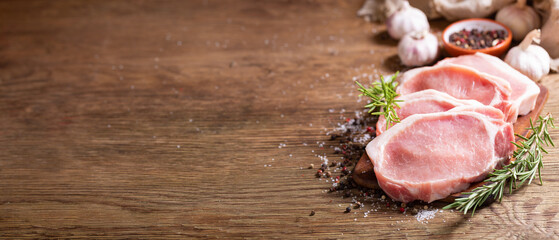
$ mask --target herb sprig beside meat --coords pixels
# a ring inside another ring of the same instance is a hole
[[[391,78],[390,81],[386,81],[382,75],[380,77],[380,81],[374,82],[371,87],[365,88],[362,84],[357,81],[355,82],[359,87],[359,91],[363,93],[359,96],[366,96],[370,98],[371,102],[364,107],[369,108],[368,112],[372,115],[383,115],[386,119],[386,130],[392,125],[400,122],[400,118],[398,116],[396,112],[396,108],[399,108],[398,103],[403,101],[401,100],[394,99],[400,95],[396,93],[396,88],[398,84],[395,80],[396,80],[398,73],[397,71]]]
[[[500,169],[494,170],[485,181],[490,183],[476,188],[470,192],[462,193],[465,197],[457,198],[454,203],[447,205],[442,209],[449,209],[454,208],[464,212],[464,214],[471,210],[473,216],[476,209],[484,203],[487,199],[492,198],[501,201],[506,187],[511,194],[514,190],[520,188],[527,180],[529,185],[537,174],[541,184],[543,184],[541,177],[541,170],[543,166],[542,158],[544,153],[547,153],[543,146],[555,146],[548,132],[548,128],[555,128],[552,115],[548,114],[544,117],[540,117],[535,123],[531,121],[529,129],[532,133],[529,138],[518,135],[516,135],[522,139],[520,143],[514,143],[518,148],[513,154],[514,161]]]

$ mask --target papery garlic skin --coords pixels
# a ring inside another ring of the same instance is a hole
[[[439,55],[439,45],[437,37],[433,34],[426,31],[418,32],[410,33],[404,36],[400,41],[398,45],[398,55],[402,63],[407,66],[423,66],[432,63],[436,60]]]
[[[429,0],[432,2],[430,4],[435,10],[437,12],[449,21],[453,21],[461,19],[476,18],[485,18],[496,12],[498,10],[506,6],[515,1],[516,0]]]
[[[416,8],[410,6],[408,2],[404,0],[400,9],[390,15],[386,21],[387,30],[390,36],[395,39],[399,40],[408,33],[413,32],[424,31],[428,31],[430,28],[426,15],[420,10]]]
[[[500,22],[507,26],[511,30],[513,35],[513,39],[517,41],[521,41],[525,37],[528,32],[541,26],[541,22],[540,17],[536,11],[531,7],[526,5],[524,0],[519,0],[517,4],[512,4],[505,7],[498,11],[496,17],[496,21]]]
[[[532,40],[533,41],[539,42],[540,32],[538,28],[529,33],[519,46],[514,47],[510,49],[505,58],[505,61],[511,66],[535,81],[540,79],[549,73],[550,69],[551,58],[544,48],[536,45],[531,45]]]
[[[549,17],[542,28],[541,33],[541,46],[547,50],[549,54],[552,58],[559,58],[559,1],[556,0],[551,7],[551,12]]]
[[[551,59],[547,53],[541,46],[531,45],[524,51],[518,47],[512,48],[506,56],[505,61],[510,65],[533,80],[538,80],[545,76],[549,73],[550,67],[550,63]]]

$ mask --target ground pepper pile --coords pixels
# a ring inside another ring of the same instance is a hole
[[[313,164],[308,165],[308,169],[316,170],[314,177],[327,180],[333,184],[326,190],[330,194],[338,194],[345,198],[351,199],[351,204],[344,209],[343,213],[348,214],[354,209],[358,209],[362,208],[367,204],[371,204],[371,209],[363,213],[365,217],[373,211],[384,209],[388,209],[405,214],[409,212],[415,214],[426,209],[431,209],[429,206],[415,203],[408,203],[408,204],[396,202],[387,197],[381,189],[371,189],[359,186],[353,179],[352,174],[352,170],[364,153],[367,144],[376,137],[375,132],[375,127],[378,117],[370,115],[365,111],[361,112],[357,112],[355,118],[341,118],[335,129],[327,133],[330,137],[330,144],[334,146],[334,154],[340,155],[341,161],[331,161],[327,163],[322,163],[319,168]],[[313,216],[317,213],[313,209],[308,216]]]

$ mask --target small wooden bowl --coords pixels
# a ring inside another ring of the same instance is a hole
[[[478,18],[472,18],[458,21],[446,27],[442,34],[442,39],[444,48],[451,56],[455,56],[474,54],[477,52],[480,52],[499,57],[507,51],[511,43],[512,39],[512,34],[510,29],[504,25],[496,21],[488,19]],[[503,30],[508,34],[504,41],[497,45],[492,47],[480,49],[472,50],[474,49],[466,49],[455,45],[449,42],[450,34],[463,30],[464,29],[468,30],[477,29],[482,31],[489,30]]]

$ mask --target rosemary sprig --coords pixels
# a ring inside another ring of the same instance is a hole
[[[533,133],[527,138],[520,135],[516,135],[523,140],[519,143],[513,143],[518,148],[513,154],[514,161],[500,169],[494,170],[485,181],[490,183],[476,188],[471,192],[461,193],[468,197],[457,198],[454,203],[447,205],[442,209],[447,209],[454,208],[464,212],[465,215],[470,209],[473,216],[476,209],[484,203],[489,198],[493,198],[501,201],[506,187],[510,195],[514,190],[520,188],[527,180],[529,185],[537,174],[541,185],[543,183],[541,177],[541,170],[543,166],[542,158],[544,153],[547,153],[543,146],[555,146],[548,132],[548,127],[555,128],[552,115],[548,113],[544,118],[540,116],[536,122],[536,127],[530,118],[530,127],[527,129]]]
[[[373,85],[369,88],[365,88],[362,84],[357,81],[354,82],[359,86],[360,96],[366,96],[370,98],[371,102],[364,107],[370,109],[367,111],[373,115],[384,115],[386,122],[386,129],[393,124],[401,121],[397,114],[395,109],[399,107],[398,103],[403,101],[395,99],[398,95],[395,90],[398,83],[395,81],[398,74],[398,71],[391,77],[390,81],[385,81],[383,75],[380,76],[381,80],[373,83]]]

